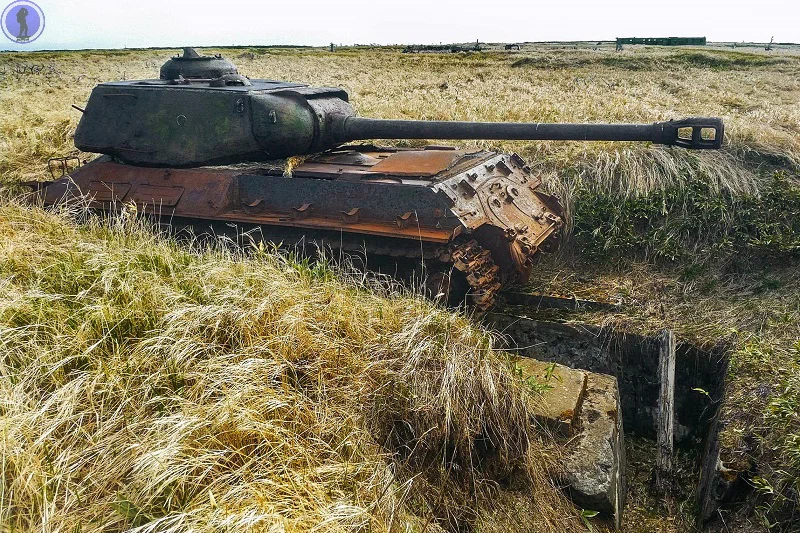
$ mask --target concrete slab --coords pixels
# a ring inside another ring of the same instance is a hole
[[[552,363],[543,362],[532,359],[524,359],[516,363],[521,370],[524,379],[530,379],[542,385],[541,399],[536,408],[536,416],[537,420],[563,436],[570,437],[576,432],[577,421],[584,399],[587,383],[587,372]]]

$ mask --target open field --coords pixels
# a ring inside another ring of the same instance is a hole
[[[486,335],[467,320],[414,300],[377,298],[364,289],[329,279],[329,271],[304,270],[272,258],[245,259],[187,252],[131,227],[76,229],[71,222],[11,204],[1,210],[0,341],[11,356],[3,361],[3,473],[9,491],[0,494],[0,520],[33,530],[46,521],[72,527],[80,515],[97,517],[81,529],[131,526],[143,517],[180,516],[163,522],[164,529],[212,519],[222,527],[264,511],[289,530],[305,530],[313,523],[350,529],[401,530],[466,518],[486,531],[524,527],[507,521],[517,510],[555,531],[581,525],[549,486],[548,473],[557,451],[525,424],[527,394],[507,378],[502,356],[488,355]],[[651,333],[667,326],[700,345],[730,337],[734,345],[723,422],[723,462],[733,471],[742,471],[756,491],[725,520],[756,530],[769,523],[788,530],[797,524],[800,475],[800,58],[796,51],[629,47],[623,52],[543,46],[512,53],[401,54],[398,49],[252,49],[222,50],[245,75],[345,87],[360,115],[391,118],[526,121],[651,121],[690,116],[722,116],[726,122],[726,145],[722,151],[700,153],[628,143],[487,142],[457,143],[519,152],[566,204],[571,236],[562,252],[541,262],[531,283],[533,289],[623,302],[622,311],[577,318]],[[113,79],[153,77],[172,51],[0,53],[0,176],[11,192],[19,181],[44,178],[47,157],[75,153],[70,140],[83,106],[94,83]],[[476,432],[476,420],[497,433],[502,470],[522,463],[530,474],[524,488],[537,496],[493,505],[496,472],[475,467],[459,478],[431,467],[431,456]],[[690,505],[666,507],[634,489],[626,519],[630,530],[684,530],[693,524]],[[410,462],[396,461],[385,441],[392,408],[396,419],[421,432],[450,415],[454,425],[426,437],[424,450]],[[257,465],[241,453],[273,453],[269,441],[290,434],[293,448],[279,451],[286,462]],[[290,514],[288,502],[305,485],[308,519]],[[415,375],[399,406],[388,392],[406,383]],[[299,473],[291,488],[274,483],[288,470]],[[97,458],[110,450],[118,462],[99,466]],[[455,369],[448,384],[436,375],[443,367]],[[140,449],[126,447],[131,434],[141,436]],[[264,491],[248,493],[245,484],[257,480]],[[255,384],[251,371],[275,386]],[[296,387],[300,375],[314,384]],[[475,500],[478,516],[465,514]],[[269,343],[269,358],[258,356]]]

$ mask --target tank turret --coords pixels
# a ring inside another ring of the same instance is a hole
[[[190,227],[194,233],[228,234],[237,241],[243,232],[288,245],[297,242],[302,250],[335,248],[395,261],[388,271],[423,271],[430,294],[449,294],[451,301],[462,301],[464,295],[481,310],[490,307],[502,286],[527,281],[537,254],[555,248],[563,225],[563,212],[557,200],[541,191],[541,178],[517,155],[439,146],[409,148],[343,145],[352,141],[374,139],[476,139],[641,141],[693,149],[719,149],[723,139],[723,122],[716,118],[697,118],[648,124],[553,124],[387,120],[356,117],[345,90],[242,77],[231,63],[219,56],[203,56],[190,49],[168,61],[157,79],[108,82],[94,88],[75,135],[75,145],[83,151],[107,154],[69,174],[37,187],[45,206],[78,199],[96,210],[111,212],[135,203],[138,211],[154,217],[173,228]],[[285,165],[259,163],[294,155],[309,155],[287,175]]]

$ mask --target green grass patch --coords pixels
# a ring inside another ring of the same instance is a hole
[[[775,172],[770,183],[764,185],[760,194],[735,195],[728,191],[713,190],[701,177],[693,177],[683,184],[657,190],[641,196],[621,198],[617,195],[589,189],[579,185],[574,205],[574,244],[588,260],[606,262],[635,257],[674,261],[689,259],[699,254],[719,258],[742,253],[778,258],[784,256],[799,257],[800,252],[800,187],[782,172]]]

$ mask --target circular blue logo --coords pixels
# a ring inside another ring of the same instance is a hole
[[[35,41],[43,32],[45,25],[45,19],[44,14],[40,7],[33,2],[28,0],[16,0],[10,4],[3,10],[0,22],[3,32],[7,38],[13,42],[20,44],[26,44]]]

